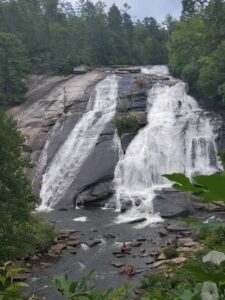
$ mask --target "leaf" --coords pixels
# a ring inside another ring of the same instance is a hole
[[[190,290],[184,290],[183,294],[181,296],[181,300],[192,300],[193,296],[193,292]]]
[[[173,174],[167,174],[161,175],[164,177],[173,182],[177,182],[172,186],[175,188],[182,191],[188,191],[195,192],[195,188],[194,187],[190,181],[190,179],[183,174],[181,173],[175,173]]]
[[[201,196],[206,200],[211,202],[212,201],[224,201],[225,203],[225,178],[224,173],[221,177],[221,174],[212,174],[214,175],[204,176],[199,176],[195,177],[195,181],[199,184],[203,185],[205,187],[205,191],[203,192]]]
[[[212,271],[209,273],[203,270],[201,267],[189,264],[182,267],[183,269],[188,270],[191,274],[193,278],[200,282],[209,281],[213,281],[217,283],[224,280],[225,278],[225,274],[221,272],[214,272]]]

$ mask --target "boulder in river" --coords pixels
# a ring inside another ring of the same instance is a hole
[[[161,217],[165,218],[186,217],[190,214],[194,212],[194,209],[191,202],[190,197],[188,193],[176,191],[172,189],[163,189],[163,190],[157,193],[155,198],[153,200],[153,206],[154,212],[159,213],[160,213]]]

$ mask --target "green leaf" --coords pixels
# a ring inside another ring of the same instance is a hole
[[[175,188],[182,191],[188,191],[195,192],[195,188],[194,187],[190,181],[190,179],[183,174],[181,173],[175,173],[173,174],[167,174],[161,175],[164,177],[173,182],[177,182],[172,186]]]
[[[221,272],[214,272],[212,271],[209,273],[203,270],[201,267],[189,264],[182,267],[183,269],[188,270],[191,274],[193,278],[200,282],[209,281],[213,281],[217,283],[224,280],[225,278],[225,274]]]
[[[205,187],[205,191],[203,192],[201,196],[206,200],[211,202],[212,201],[224,201],[225,203],[225,178],[224,173],[221,177],[221,174],[212,174],[214,175],[204,176],[199,176],[195,177],[195,181]]]

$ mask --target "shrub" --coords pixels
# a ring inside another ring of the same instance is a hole
[[[137,131],[138,129],[138,122],[136,117],[134,116],[136,115],[128,114],[126,115],[122,115],[114,118],[114,123],[118,131],[118,133],[121,137],[123,133],[133,133]]]
[[[147,81],[142,77],[140,77],[136,79],[134,83],[136,84],[134,85],[136,85],[140,88],[146,88],[147,86]]]
[[[175,247],[168,247],[164,249],[163,248],[163,252],[167,259],[169,259],[174,258],[178,256],[178,253]]]

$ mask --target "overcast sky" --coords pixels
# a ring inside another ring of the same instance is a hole
[[[145,17],[149,17],[151,16],[157,19],[159,22],[164,20],[165,16],[168,14],[170,14],[175,17],[179,17],[181,12],[181,0],[104,0],[104,1],[107,5],[107,7],[109,7],[114,3],[120,7],[125,3],[128,3],[132,8],[129,12],[135,21],[135,19],[142,19]],[[77,0],[71,0],[71,2],[75,2]],[[97,0],[92,0],[93,2],[97,2]]]

